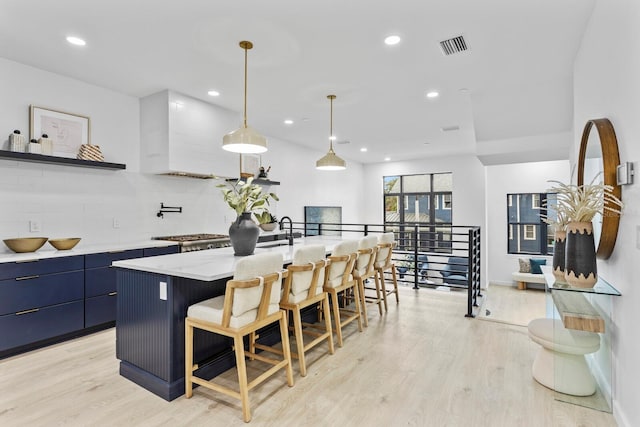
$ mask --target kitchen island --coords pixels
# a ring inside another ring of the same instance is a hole
[[[234,256],[232,247],[216,249],[118,261],[112,264],[117,270],[118,302],[116,328],[116,355],[120,362],[120,374],[166,400],[170,401],[184,394],[184,321],[189,305],[224,294],[227,280],[233,276],[238,257]],[[198,375],[211,378],[234,366],[235,361],[229,338],[197,331],[194,337],[194,362],[199,365]],[[324,244],[328,254],[343,238],[334,236],[315,236],[295,239],[293,247],[284,242],[265,242],[256,247],[255,253],[274,252],[283,254],[285,264],[290,263],[297,248],[309,244]],[[262,339],[278,341],[279,337],[276,329],[261,332]]]

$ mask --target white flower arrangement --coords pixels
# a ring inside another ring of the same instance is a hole
[[[557,218],[555,221],[544,221],[557,227],[562,225],[566,226],[570,222],[590,222],[598,212],[602,215],[609,213],[620,215],[623,207],[622,201],[612,193],[613,187],[602,182],[598,183],[595,182],[598,177],[597,175],[590,184],[577,185],[573,184],[565,184],[559,181],[551,180],[550,182],[557,185],[547,190],[548,193],[557,193],[557,204],[556,208]]]

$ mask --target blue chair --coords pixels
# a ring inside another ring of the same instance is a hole
[[[468,258],[464,257],[450,257],[444,267],[440,272],[443,277],[443,283],[458,286],[468,286]]]

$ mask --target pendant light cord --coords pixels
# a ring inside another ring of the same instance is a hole
[[[337,97],[334,95],[329,95],[327,96],[330,100],[330,148],[330,152],[333,152],[333,144],[332,146],[333,138],[333,100]]]
[[[245,57],[244,60],[244,111],[243,122],[244,128],[247,128],[247,64],[248,50],[248,46],[245,45],[244,48]]]

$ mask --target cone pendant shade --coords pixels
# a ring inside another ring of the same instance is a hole
[[[333,100],[337,97],[334,95],[328,95],[327,97],[330,101],[331,105],[330,116],[330,145],[329,152],[324,156],[316,162],[316,169],[321,170],[333,171],[338,170],[342,170],[346,169],[346,162],[335,154],[332,144],[333,138],[334,138],[333,133],[332,125],[333,121]]]
[[[223,144],[222,148],[227,151],[239,153],[262,153],[267,151],[267,143],[266,138],[247,125],[247,51],[252,48],[253,44],[249,41],[241,41],[239,45],[245,51],[244,68],[244,97],[243,124],[241,128],[227,134],[223,138]]]

